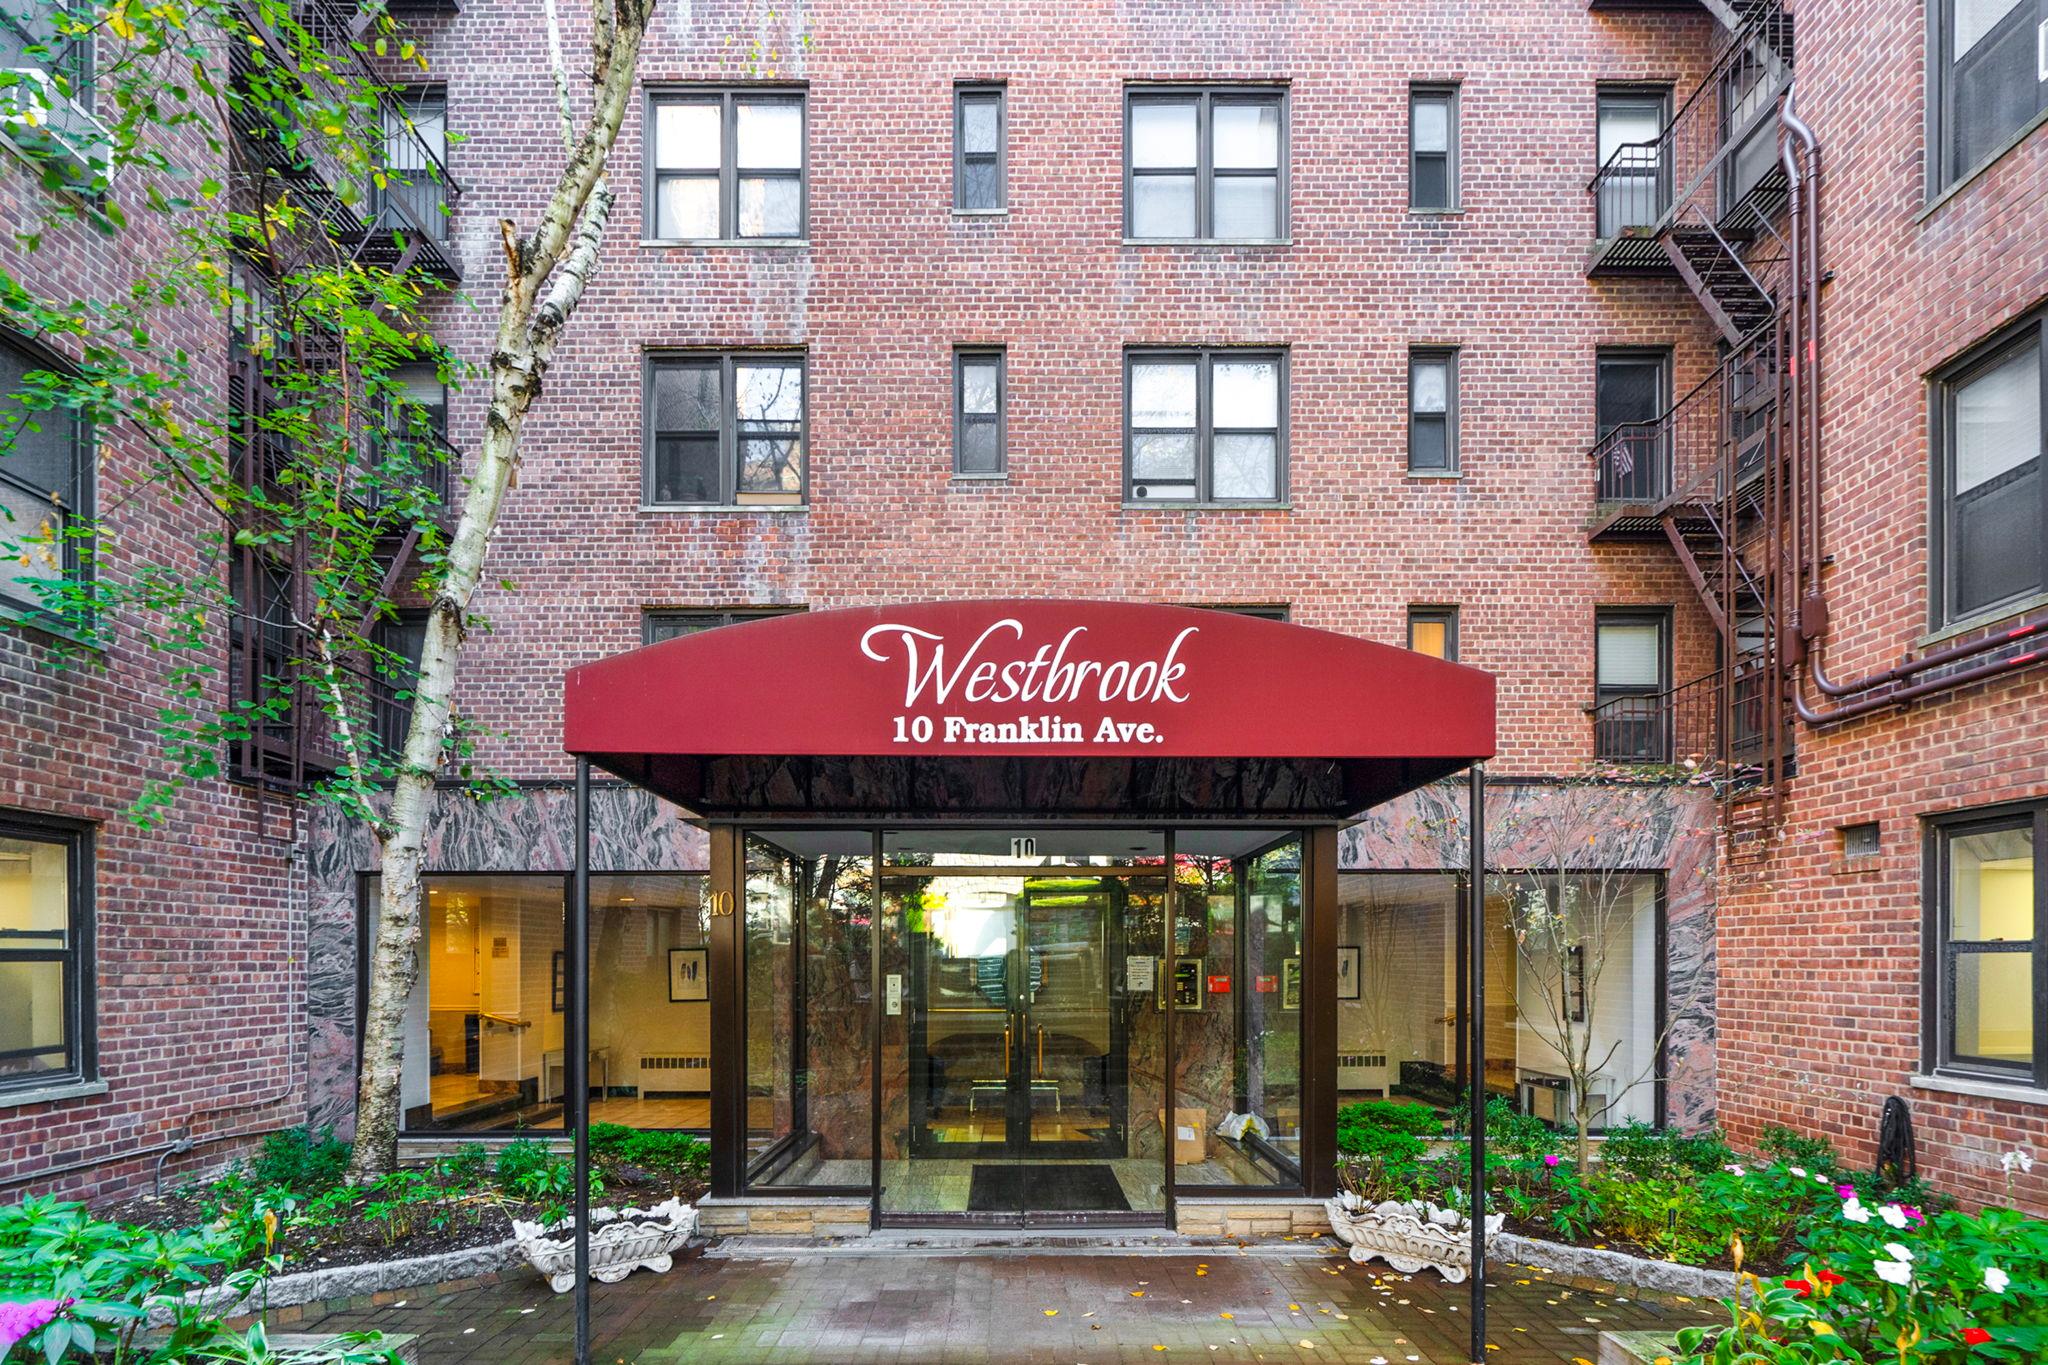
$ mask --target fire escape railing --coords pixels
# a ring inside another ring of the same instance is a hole
[[[327,2],[302,5],[299,20],[322,43],[338,76],[322,96],[334,96],[345,87],[357,97],[345,102],[357,120],[356,137],[383,148],[382,184],[366,183],[337,159],[319,136],[302,135],[283,120],[273,119],[253,95],[243,100],[233,127],[261,185],[292,194],[318,217],[331,237],[353,257],[401,273],[414,268],[451,282],[460,281],[460,263],[448,239],[448,213],[462,190],[443,159],[416,126],[411,109],[387,80],[373,70],[359,49],[362,14]],[[261,91],[263,81],[289,79],[267,65],[266,52],[287,52],[286,40],[270,29],[258,5],[238,4],[237,15],[258,42],[242,41],[230,44],[230,78],[244,92]],[[359,98],[363,90],[377,91],[373,101]]]
[[[1595,213],[1595,268],[1625,270],[1668,269],[1663,239],[1679,223],[1715,228],[1737,240],[1767,230],[1784,203],[1785,179],[1776,155],[1776,105],[1792,74],[1792,17],[1780,0],[1762,0],[1723,45],[1703,81],[1674,112],[1656,138],[1617,147],[1587,185]]]

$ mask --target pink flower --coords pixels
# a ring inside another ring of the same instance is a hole
[[[1554,1154],[1547,1154],[1544,1159],[1544,1165],[1548,1168],[1555,1169],[1560,1163],[1560,1159],[1558,1155]]]
[[[1916,1222],[1925,1222],[1925,1215],[1914,1206],[1903,1206],[1902,1211],[1906,1217]]]
[[[1849,1199],[1856,1196],[1856,1191],[1854,1186],[1847,1184],[1836,1186],[1836,1192],[1838,1196],[1844,1199]]]
[[[75,1301],[71,1298],[59,1299],[43,1299],[26,1302],[0,1302],[0,1351],[9,1348],[50,1323]]]

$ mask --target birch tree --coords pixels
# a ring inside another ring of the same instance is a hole
[[[427,63],[377,0],[104,0],[27,4],[0,5],[0,100],[9,110],[0,173],[41,180],[0,248],[0,325],[46,351],[0,400],[0,576],[39,662],[56,672],[104,670],[117,641],[154,659],[159,752],[131,807],[135,820],[159,826],[193,783],[228,777],[333,805],[374,832],[381,852],[381,927],[366,1001],[355,1174],[372,1176],[395,1163],[402,1013],[415,982],[423,850],[435,780],[452,766],[483,795],[499,788],[474,762],[476,728],[457,706],[460,665],[491,543],[518,471],[521,431],[596,267],[613,199],[606,176],[655,0],[588,0],[588,45],[570,43],[554,0],[539,25],[562,135],[561,171],[533,222],[496,225],[497,326],[488,358],[453,355],[435,341],[426,316],[449,282],[422,266],[456,187],[421,141],[398,81]],[[423,365],[449,386],[487,386],[487,411],[464,471],[405,381]],[[98,507],[41,478],[36,439],[58,422],[90,434]],[[425,642],[417,658],[389,644],[381,628],[407,603],[426,604]],[[217,350],[180,344],[195,332],[228,335],[237,367],[224,374]],[[108,238],[92,279],[68,265],[95,234]],[[266,767],[276,735],[293,736],[290,780]],[[299,781],[298,744],[311,731],[324,760]]]

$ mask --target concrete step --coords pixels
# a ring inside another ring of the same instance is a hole
[[[1333,1239],[1318,1237],[1285,1242],[1240,1243],[1224,1239],[1192,1237],[1164,1230],[1096,1229],[887,1229],[830,1243],[806,1239],[756,1235],[726,1239],[706,1250],[708,1258],[785,1260],[795,1256],[866,1256],[899,1257],[978,1255],[1113,1255],[1210,1256],[1239,1255],[1301,1259],[1326,1257],[1337,1249]]]

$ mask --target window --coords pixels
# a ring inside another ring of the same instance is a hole
[[[1458,655],[1458,613],[1455,607],[1416,606],[1408,608],[1408,649],[1439,659],[1456,662]]]
[[[1636,350],[1601,350],[1596,358],[1596,441],[1605,444],[1618,428],[1627,427],[1606,450],[1601,463],[1601,499],[1651,503],[1668,491],[1668,451],[1663,433],[1655,424],[1669,406],[1669,354]]]
[[[2048,472],[2044,472],[2043,413],[2048,407],[2048,379],[2043,362],[2043,316],[2037,315],[1971,356],[1936,385],[1936,535],[1937,625],[1959,621],[2035,595],[2048,587]]]
[[[649,505],[751,506],[802,505],[806,490],[804,362],[800,355],[736,354],[653,355],[648,369],[646,495]]]
[[[1410,352],[1408,465],[1411,472],[1430,473],[1455,473],[1459,468],[1456,365],[1455,350],[1416,350]]]
[[[1002,477],[1006,471],[1006,368],[1004,351],[996,350],[962,350],[955,353],[955,414],[954,473],[956,477]]]
[[[387,183],[376,190],[375,198],[379,211],[388,215],[384,226],[402,231],[417,231],[444,242],[449,234],[445,172],[448,151],[446,90],[440,86],[415,86],[396,91],[383,107],[384,167]]]
[[[654,644],[723,626],[786,615],[801,611],[802,607],[758,607],[733,609],[648,609],[643,616],[642,644]]]
[[[1285,354],[1277,351],[1194,350],[1131,352],[1127,359],[1126,496],[1131,502],[1278,502],[1284,494]]]
[[[68,38],[59,32],[56,18],[63,10],[45,0],[0,0],[0,68],[18,72],[33,70],[45,74],[54,83],[53,94],[89,111],[93,102],[93,44],[90,36]],[[18,92],[10,92],[13,98],[22,98]]]
[[[1936,0],[1930,8],[1939,99],[1936,110],[1937,190],[1952,184],[1992,158],[2048,109],[2048,0]]]
[[[1661,137],[1667,115],[1667,91],[1603,90],[1597,94],[1597,237],[1606,240],[1626,230],[1651,226],[1661,217],[1668,203]]]
[[[954,209],[971,213],[994,213],[1006,210],[1006,95],[1002,86],[958,86],[955,92],[954,145]]]
[[[400,1094],[402,1132],[465,1137],[495,1132],[561,1132],[564,1123],[567,970],[563,917],[573,886],[567,874],[428,874],[416,945],[417,976],[406,1014]],[[701,874],[631,873],[590,876],[589,990],[590,1120],[643,1129],[709,1129],[709,923]],[[358,989],[365,990],[379,907],[379,878],[362,883]]]
[[[1410,207],[1415,210],[1444,211],[1457,209],[1459,202],[1458,146],[1458,100],[1455,86],[1411,86],[1409,109],[1410,170]]]
[[[47,389],[29,376],[53,373],[59,362],[0,335],[0,604],[42,608],[50,606],[49,595],[64,581],[78,582],[86,572],[77,534],[91,514],[92,479],[89,426],[67,409],[52,406],[38,393]]]
[[[1285,235],[1285,94],[1276,90],[1144,90],[1129,92],[1126,113],[1126,234],[1133,239],[1278,241]]]
[[[1255,604],[1249,605],[1200,603],[1190,604],[1202,609],[1286,623],[1290,618],[1290,608],[1285,604]]]
[[[384,661],[388,668],[378,671],[373,691],[373,718],[378,739],[387,755],[401,753],[410,725],[419,662],[422,656],[429,614],[426,610],[401,610],[394,619],[379,621],[374,629],[374,642],[397,657]]]
[[[2048,920],[2043,885],[2035,875],[2037,851],[2048,838],[2048,803],[1938,821],[1931,830],[1928,919],[1925,932],[1925,1031],[1929,1063],[1937,1069],[2048,1086],[2048,1031],[2041,1028],[2041,1011],[2048,996]]]
[[[651,236],[662,241],[801,239],[806,228],[805,101],[801,92],[749,91],[664,92],[650,96],[648,124],[651,130],[647,194],[651,221],[645,225]]]
[[[88,825],[0,810],[0,1094],[94,1079],[92,933],[92,836]]]
[[[1610,762],[1669,762],[1670,743],[1661,695],[1669,690],[1668,610],[1601,609],[1596,616],[1596,757]]]
[[[365,495],[374,506],[386,501],[396,488],[418,480],[444,504],[448,501],[453,453],[447,442],[447,390],[435,365],[428,363],[406,363],[393,366],[388,374],[380,429],[368,446],[372,466],[390,458],[398,460],[396,467],[380,470]]]

